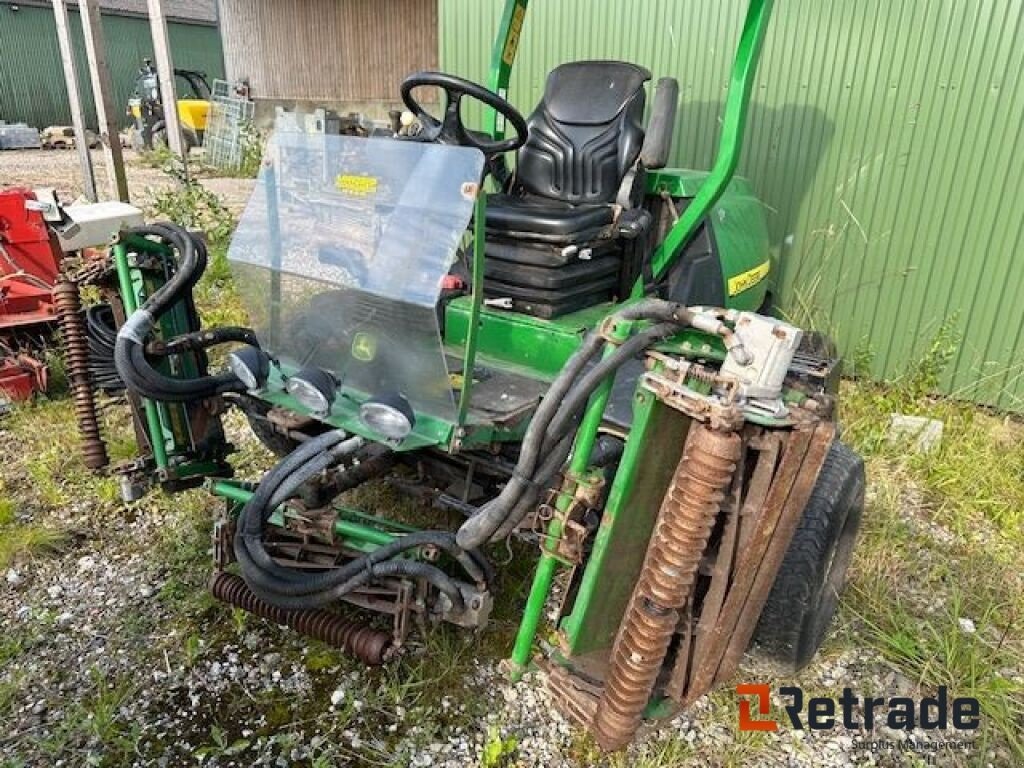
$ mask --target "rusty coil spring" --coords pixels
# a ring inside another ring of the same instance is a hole
[[[351,654],[364,663],[373,666],[380,665],[393,657],[395,652],[390,635],[360,623],[347,620],[336,614],[317,609],[289,611],[273,605],[256,596],[241,577],[222,571],[214,573],[210,583],[211,593],[218,599],[280,625],[286,625],[300,633],[342,649]]]
[[[55,286],[53,294],[62,343],[65,351],[66,376],[71,387],[77,423],[82,444],[81,448],[85,465],[92,470],[98,470],[110,462],[101,434],[97,415],[94,391],[89,373],[89,350],[78,285],[71,281],[62,281]]]
[[[626,745],[635,732],[650,698],[670,643],[679,623],[679,612],[691,597],[699,566],[717,515],[741,454],[741,440],[735,432],[715,432],[703,424],[693,424],[683,453],[661,507],[644,562],[613,647],[609,671],[594,719],[594,730],[598,743],[609,751]]]

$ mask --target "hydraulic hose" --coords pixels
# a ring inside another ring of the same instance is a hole
[[[363,438],[348,438],[339,430],[311,439],[292,452],[268,473],[240,514],[234,545],[235,554],[249,588],[264,600],[287,610],[295,610],[322,606],[337,600],[372,578],[389,575],[425,579],[445,595],[456,612],[464,610],[462,595],[454,581],[439,569],[425,563],[395,558],[411,549],[429,545],[437,547],[455,559],[475,583],[487,584],[492,576],[480,554],[467,552],[457,547],[453,533],[437,531],[423,531],[403,536],[339,568],[319,573],[299,572],[276,563],[266,550],[262,541],[267,520],[279,504],[293,495],[303,483],[361,448],[364,443]]]
[[[522,495],[510,514],[491,537],[496,540],[500,540],[509,536],[536,505],[541,494],[551,483],[567,459],[571,451],[573,443],[573,435],[566,435],[548,454],[526,492]]]
[[[600,335],[592,333],[587,336],[548,389],[526,431],[513,475],[497,497],[483,506],[478,512],[463,523],[457,534],[457,540],[464,549],[476,549],[486,543],[499,526],[508,518],[519,499],[530,489],[538,458],[544,447],[547,427],[574,382],[588,364],[600,351],[604,342]]]
[[[200,351],[223,343],[238,342],[251,346],[259,347],[259,343],[253,330],[248,328],[233,326],[226,326],[207,330],[203,330],[180,335],[149,350],[153,355],[166,356],[191,351]]]
[[[554,450],[571,431],[590,397],[601,383],[646,348],[678,331],[680,327],[691,326],[725,336],[728,330],[719,320],[707,318],[679,304],[658,299],[644,299],[619,311],[609,319],[613,322],[647,320],[656,324],[637,333],[584,373],[586,367],[603,346],[603,339],[596,334],[591,334],[556,379],[541,402],[528,428],[513,475],[497,497],[481,507],[479,512],[464,522],[457,533],[457,542],[465,549],[476,549],[501,534],[507,535],[525,515],[546,480],[538,469],[538,456],[552,454],[552,462],[562,454]]]
[[[126,387],[116,369],[114,358],[114,351],[117,333],[113,312],[109,304],[102,303],[90,306],[85,309],[85,322],[89,353],[89,372],[91,381],[95,387],[106,392],[120,392]]]
[[[165,283],[146,300],[126,321],[117,334],[114,350],[114,360],[117,372],[128,388],[145,397],[156,400],[178,402],[197,400],[230,391],[242,391],[245,387],[234,374],[228,373],[198,377],[194,379],[178,379],[167,376],[153,367],[146,356],[145,340],[153,331],[160,317],[183,297],[190,301],[191,291],[200,278],[207,262],[205,244],[182,228],[172,224],[162,223],[130,230],[131,234],[148,237],[157,237],[168,245],[177,253],[179,260],[177,268]]]
[[[615,374],[624,364],[651,345],[677,331],[679,326],[667,322],[658,324],[638,333],[620,346],[612,355],[600,361],[587,372],[561,403],[545,434],[544,452],[548,457],[510,514],[489,538],[497,540],[508,536],[526,516],[535,504],[541,492],[546,488],[562,466],[570,453],[573,441],[571,432],[590,397],[604,379]]]

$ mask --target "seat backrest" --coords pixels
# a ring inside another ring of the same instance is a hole
[[[560,65],[549,74],[543,98],[528,119],[528,139],[517,155],[516,185],[524,192],[573,204],[612,202],[626,173],[638,156],[644,139],[643,116],[645,101],[644,83],[652,77],[646,69],[629,63],[613,61],[582,61]]]

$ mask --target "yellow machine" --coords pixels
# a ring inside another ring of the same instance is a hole
[[[134,122],[132,145],[136,150],[149,149],[167,142],[164,109],[157,72],[150,60],[146,59],[139,71],[133,96],[129,100],[127,114]],[[202,144],[209,112],[210,89],[203,72],[175,68],[176,90],[178,94],[177,111],[186,151]]]

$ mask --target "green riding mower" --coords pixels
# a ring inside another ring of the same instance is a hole
[[[122,232],[110,253],[108,349],[135,411],[140,456],[115,468],[128,500],[157,485],[168,491],[204,484],[228,503],[215,527],[212,590],[222,600],[346,649],[370,665],[397,657],[408,637],[441,622],[484,629],[500,579],[490,559],[494,544],[513,537],[538,547],[536,570],[506,671],[516,678],[532,663],[544,667],[554,701],[612,750],[627,743],[643,718],[668,715],[731,676],[750,644],[790,668],[807,663],[827,631],[851,554],[863,503],[863,464],[836,436],[837,362],[826,339],[760,313],[769,294],[769,244],[762,206],[744,180],[733,178],[753,79],[770,12],[770,0],[751,0],[724,110],[720,153],[710,173],[667,168],[679,88],[671,77],[659,80],[646,110],[648,70],[618,61],[567,62],[550,73],[540,104],[525,118],[504,98],[528,3],[509,0],[495,49],[490,88],[446,74],[425,71],[406,78],[400,92],[417,125],[413,135],[376,139],[277,132],[227,255],[254,328],[202,328],[191,294],[207,260],[202,238],[165,223]],[[386,483],[444,512],[450,527],[431,530],[356,508],[339,496],[368,482]],[[220,414],[237,407],[280,461],[258,481],[232,479]],[[464,125],[461,106],[471,98],[487,106],[485,133]],[[233,341],[224,372],[208,372],[207,349]],[[444,93],[439,117],[422,107],[427,85]],[[546,611],[556,614],[551,632],[537,636]]]

